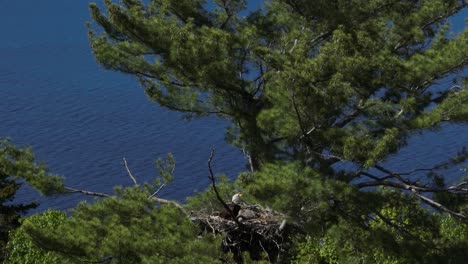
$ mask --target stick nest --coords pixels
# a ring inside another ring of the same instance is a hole
[[[273,210],[256,205],[243,204],[235,219],[222,212],[213,212],[209,214],[203,211],[192,213],[192,221],[198,223],[201,229],[205,232],[224,235],[222,245],[224,252],[232,252],[235,260],[240,264],[242,261],[242,252],[248,252],[252,260],[259,260],[266,255],[271,262],[275,262],[286,249],[290,245],[288,235],[295,226],[288,224],[286,215],[280,213]]]

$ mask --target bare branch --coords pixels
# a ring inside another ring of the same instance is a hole
[[[161,204],[171,204],[175,206],[182,211],[185,215],[189,216],[190,215],[181,204],[175,201],[156,197],[151,197],[150,199]]]
[[[166,185],[164,182],[155,192],[148,197],[148,199],[150,199],[157,195]]]
[[[444,91],[439,93],[439,95],[431,100],[432,102],[436,103],[440,103],[445,99],[446,99],[449,94],[459,90],[463,88],[459,85],[453,85],[453,86],[449,88]]]
[[[305,134],[301,135],[300,139],[304,138],[304,137],[309,135],[318,128],[314,126],[315,127],[313,127],[306,132]]]
[[[450,209],[435,201],[425,196],[424,196],[413,190],[413,193],[424,202],[429,205],[439,210],[445,211],[446,212],[461,219],[466,220],[467,218],[467,216],[463,214],[455,212],[456,211],[450,210]]]
[[[230,114],[226,112],[221,110],[219,111],[214,111],[194,109],[186,109],[182,108],[172,105],[167,104],[165,105],[161,105],[168,108],[169,109],[180,112],[191,113],[202,115],[205,114],[219,114],[230,115]]]
[[[306,137],[306,133],[307,133],[303,123],[302,120],[297,104],[296,105],[295,95],[294,91],[293,91],[289,88],[288,87],[288,91],[290,95],[291,102],[298,120],[299,125],[302,132],[302,137]]]
[[[252,155],[250,155],[249,151],[247,151],[243,146],[242,150],[243,154],[248,161],[250,169],[251,172],[253,173],[255,169],[254,166],[252,158]]]
[[[443,71],[439,72],[434,72],[431,77],[420,84],[411,88],[414,90],[424,90],[432,85],[434,81],[447,75],[451,73],[455,70],[460,69],[460,70],[464,68],[468,62],[468,58],[464,58],[460,63],[453,66]]]
[[[293,45],[289,51],[288,52],[288,53],[292,53],[295,48],[296,48],[298,41],[298,39],[296,38],[293,43]]]
[[[422,192],[447,192],[454,187],[444,188],[425,188],[407,184],[394,182],[385,180],[381,181],[377,180],[379,181],[365,182],[355,185],[359,188],[375,186],[387,186],[412,191],[420,200],[429,205],[437,209],[444,211],[461,219],[467,219],[467,216],[449,209],[441,204],[419,193]],[[466,184],[468,183],[463,183]]]
[[[421,194],[422,193],[434,193],[439,192],[468,194],[468,188],[464,187],[468,185],[468,182],[463,182],[450,186],[441,188],[439,187],[430,187],[422,185],[417,182],[405,179],[398,173],[393,172],[381,166],[376,165],[375,168],[387,174],[387,176],[380,178],[373,175],[367,172],[359,172],[359,174],[364,175],[375,180],[374,181],[362,182],[355,185],[358,188],[381,186],[386,186],[410,191],[416,195],[421,201],[435,208],[446,212],[456,217],[463,219],[467,219],[467,216],[461,213],[458,213],[435,201]],[[425,170],[432,170],[442,167],[441,163],[430,169],[424,169]],[[408,175],[423,169],[409,171],[404,175]],[[397,181],[391,181],[390,179],[393,179]]]
[[[368,172],[360,171],[356,174],[359,175],[363,175],[378,181],[383,181],[389,179],[389,178],[393,178],[393,175],[388,175],[384,177],[380,178]]]
[[[310,41],[310,45],[312,46],[316,44],[317,41],[319,41],[323,40],[332,35],[333,31],[332,30],[328,30],[330,31],[324,32],[322,33],[317,36]]]
[[[77,189],[72,188],[68,187],[64,187],[64,188],[67,192],[68,193],[79,193],[87,195],[95,196],[100,197],[112,197],[111,195],[103,193],[89,191]]]
[[[362,111],[366,109],[366,107],[364,107],[364,105],[367,100],[368,99],[361,99],[357,104],[355,110],[350,113],[342,118],[341,120],[334,123],[333,126],[333,127],[342,128],[352,121],[361,114]]]
[[[89,191],[71,188],[69,187],[65,187],[65,190],[69,193],[79,193],[92,196],[108,198],[115,197],[114,195],[111,195],[103,193]],[[182,211],[184,214],[189,215],[183,207],[182,205],[174,201],[156,197],[152,196],[154,197],[148,197],[148,199],[150,199],[161,204],[172,204]]]
[[[219,28],[222,29],[224,29],[228,22],[234,15],[230,8],[229,9],[228,1],[222,1],[222,6],[227,16],[225,20],[220,26]]]
[[[388,169],[384,168],[383,166],[379,165],[373,166],[380,171],[385,173],[392,177],[396,175],[403,176],[405,176],[410,175],[414,173],[423,171],[430,172],[440,169],[441,169],[449,165],[452,165],[460,163],[460,161],[464,161],[468,157],[468,153],[465,148],[462,148],[462,150],[458,152],[456,156],[448,160],[442,162],[430,168],[420,168],[405,172],[393,172]],[[359,172],[364,175],[366,174]]]
[[[135,177],[132,174],[129,168],[128,167],[127,160],[126,162],[125,156],[123,159],[125,167],[129,176],[133,182],[136,187],[138,187],[138,184]]]
[[[209,175],[208,177],[212,183],[212,187],[215,193],[218,200],[223,206],[227,211],[233,220],[239,225],[240,225],[236,217],[232,211],[224,201],[220,195],[216,186],[216,181],[211,165],[214,155],[214,149],[212,149],[211,152],[208,162]]]
[[[273,144],[287,139],[287,137],[275,137],[277,138],[273,138],[268,141],[269,144]]]
[[[375,178],[375,181],[361,182],[354,185],[358,188],[363,188],[381,186],[387,186],[396,188],[401,189],[415,191],[419,192],[436,193],[444,192],[468,194],[468,188],[462,188],[462,186],[468,185],[468,182],[464,182],[451,186],[443,188],[423,186],[415,182],[412,182],[408,180],[402,179],[395,177],[395,179],[399,180],[403,180],[403,183],[392,181],[386,180],[390,177],[388,176],[381,178]],[[394,174],[389,178],[393,178]],[[364,175],[369,176],[363,173],[362,173]]]
[[[244,67],[244,65],[247,59],[247,57],[250,51],[250,44],[247,44],[247,46],[244,50],[243,48],[243,53],[242,57],[239,62],[238,69],[239,67],[239,79],[243,80],[243,73],[245,72]]]
[[[377,180],[373,181],[361,182],[357,184],[354,185],[358,188],[374,187],[381,186],[385,186],[397,188],[400,189],[409,190],[413,189],[409,185],[396,182],[392,181],[375,179]]]

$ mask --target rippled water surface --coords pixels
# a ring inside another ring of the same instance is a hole
[[[203,190],[208,186],[206,162],[212,145],[216,148],[215,168],[218,173],[224,172],[233,179],[244,167],[244,161],[240,152],[224,142],[224,133],[227,122],[213,118],[205,118],[189,122],[182,119],[181,115],[162,109],[147,99],[132,77],[103,70],[95,62],[86,39],[85,21],[89,19],[86,1],[64,0],[42,1],[0,1],[0,28],[2,35],[0,46],[0,137],[10,136],[19,146],[31,145],[40,160],[46,161],[52,172],[66,176],[66,184],[75,187],[110,193],[114,185],[131,185],[121,158],[126,157],[133,174],[141,181],[153,179],[156,174],[153,164],[154,160],[170,152],[174,153],[177,163],[175,181],[160,194],[168,198],[182,200],[196,190]],[[409,170],[429,166],[452,155],[463,146],[468,145],[468,130],[466,125],[449,125],[437,131],[425,133],[411,138],[409,146],[403,149],[400,154],[390,158],[387,164],[397,170]],[[53,198],[42,198],[33,190],[24,187],[18,194],[19,200],[26,201],[38,198],[42,204],[40,209],[51,207],[64,209],[72,207],[84,196],[76,195]],[[445,172],[449,178],[456,179],[461,175],[459,167]]]
[[[37,46],[26,49],[22,48],[0,49],[0,56],[5,59],[0,62],[0,118],[1,122],[0,136],[10,136],[19,145],[31,144],[40,159],[45,160],[53,172],[66,176],[67,183],[78,188],[87,188],[98,191],[110,191],[114,185],[127,185],[131,183],[122,162],[122,157],[126,158],[132,171],[139,180],[151,180],[156,174],[153,164],[155,159],[171,152],[175,155],[177,162],[175,181],[162,194],[172,198],[180,199],[192,193],[194,189],[203,190],[207,185],[207,173],[206,162],[212,145],[217,149],[216,162],[218,171],[227,173],[232,176],[243,167],[243,161],[239,151],[227,145],[224,141],[224,130],[228,123],[212,118],[205,118],[189,122],[183,120],[181,115],[161,109],[147,99],[135,80],[127,76],[102,70],[95,63],[87,46],[60,45],[62,46]],[[71,206],[75,200],[82,198],[78,195],[44,201],[44,206],[63,207]],[[29,197],[32,193],[28,190],[19,194]]]

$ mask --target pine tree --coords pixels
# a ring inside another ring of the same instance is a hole
[[[396,263],[444,259],[454,263],[467,255],[458,249],[466,246],[466,235],[462,240],[442,234],[448,230],[446,223],[454,223],[451,229],[467,232],[466,181],[445,183],[441,169],[464,162],[468,154],[464,149],[454,158],[426,168],[413,167],[401,172],[385,167],[382,163],[406,145],[410,136],[451,123],[466,122],[468,118],[468,95],[465,72],[468,60],[467,29],[454,33],[449,21],[451,17],[467,9],[467,1],[425,0],[398,1],[382,0],[312,0],[267,0],[261,10],[246,10],[246,0],[203,0],[154,0],[147,2],[136,0],[123,0],[118,3],[106,0],[103,10],[96,4],[90,5],[94,22],[89,31],[93,52],[98,62],[106,68],[136,76],[148,96],[163,107],[194,117],[213,115],[230,121],[231,125],[226,137],[231,143],[243,149],[250,160],[250,172],[242,174],[236,183],[251,199],[287,214],[302,230],[297,236],[296,250],[298,262],[311,257],[329,263],[357,262],[368,263],[379,262]],[[423,171],[427,177],[422,181],[414,176]],[[31,226],[31,234],[40,234]],[[55,235],[56,242],[62,239]]]
[[[1,251],[0,260],[3,260],[5,256],[4,248],[8,240],[9,233],[19,226],[19,218],[30,209],[37,207],[37,203],[18,204],[14,202],[14,196],[21,185],[16,179],[20,178],[29,180],[31,185],[40,188],[46,193],[53,188],[58,190],[54,184],[54,180],[60,180],[53,176],[49,178],[43,178],[47,175],[45,166],[36,165],[34,161],[34,157],[29,149],[20,149],[10,144],[8,139],[0,140],[0,249]]]
[[[70,263],[96,262],[137,263],[215,263],[220,255],[218,251],[219,239],[213,235],[198,236],[199,231],[177,207],[169,205],[159,207],[152,200],[148,199],[149,193],[139,188],[116,189],[117,196],[89,204],[83,203],[73,210],[72,217],[65,220],[57,226],[42,226],[30,221],[21,227],[44,251],[58,253]]]
[[[193,116],[214,114],[232,121],[232,141],[248,150],[256,166],[279,158],[299,160],[307,166],[321,168],[326,172],[331,165],[341,160],[351,161],[366,168],[372,167],[390,154],[396,152],[411,132],[436,126],[442,122],[464,120],[466,116],[465,100],[466,95],[461,76],[454,76],[454,84],[437,90],[428,88],[450,74],[462,70],[466,63],[466,30],[452,37],[447,19],[458,12],[467,5],[462,1],[295,1],[269,1],[263,11],[250,12],[247,16],[239,13],[245,9],[245,1],[215,1],[216,9],[207,11],[205,1],[153,1],[145,6],[141,1],[129,0],[118,4],[106,1],[106,12],[101,12],[97,5],[91,4],[93,18],[104,32],[100,34],[90,31],[93,50],[97,59],[104,67],[132,74],[138,77],[148,96],[164,107]],[[431,105],[433,111],[424,111]]]

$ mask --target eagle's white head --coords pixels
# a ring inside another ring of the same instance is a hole
[[[242,193],[237,193],[233,195],[232,198],[232,203],[236,204],[240,203],[242,195]]]

